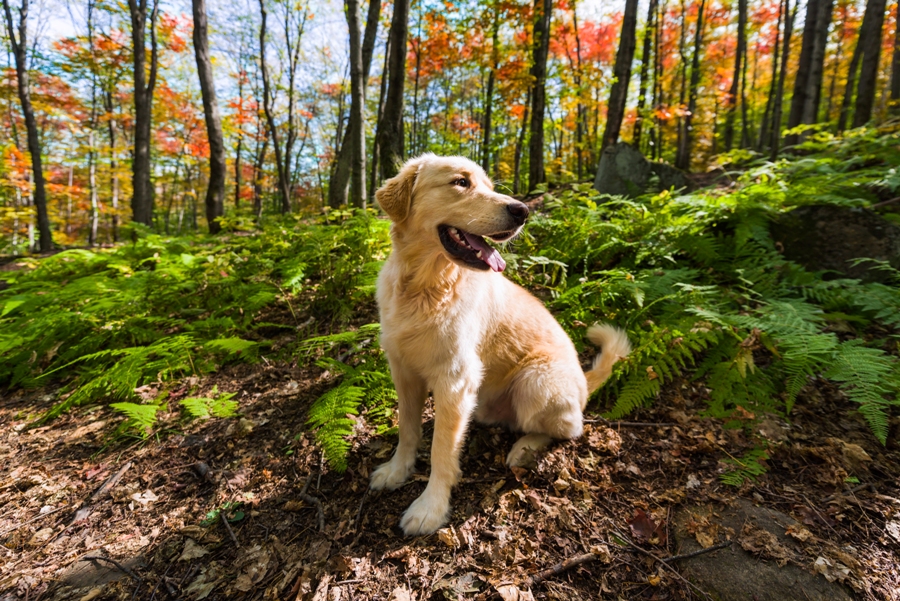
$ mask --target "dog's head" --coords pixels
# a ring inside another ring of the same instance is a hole
[[[501,243],[519,234],[529,213],[527,206],[511,197],[495,192],[491,181],[478,165],[464,157],[440,157],[430,153],[408,160],[398,174],[386,182],[376,193],[377,201],[404,237],[431,245],[457,264],[477,270],[503,271],[505,263],[499,253],[485,241],[485,237]]]

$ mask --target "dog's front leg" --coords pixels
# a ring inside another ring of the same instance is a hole
[[[370,486],[373,490],[397,488],[405,482],[415,466],[418,445],[422,435],[422,416],[428,388],[422,378],[396,361],[390,361],[391,373],[398,395],[399,417],[399,444],[391,460],[377,468],[372,474]]]
[[[477,401],[477,381],[472,378],[455,381],[434,387],[435,418],[431,457],[431,474],[425,490],[410,506],[401,518],[401,527],[406,535],[430,534],[445,524],[449,517],[451,489],[460,476],[459,456],[468,423]]]

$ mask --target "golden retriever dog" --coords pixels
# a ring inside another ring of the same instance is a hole
[[[399,444],[391,460],[377,468],[371,476],[371,489],[395,489],[404,483],[413,470],[422,433],[423,406],[430,391],[433,395],[435,412],[430,477],[425,490],[404,513],[400,525],[406,535],[429,534],[444,525],[449,518],[451,489],[460,477],[459,456],[470,419],[489,424],[504,424],[525,434],[514,444],[505,461],[511,466],[521,465],[553,439],[571,439],[583,434],[582,414],[589,395],[607,379],[615,362],[631,352],[625,333],[608,325],[594,325],[587,336],[603,350],[588,373],[582,371],[573,343],[540,301],[502,275],[505,260],[485,239],[504,242],[519,234],[530,212],[525,204],[494,191],[492,182],[478,165],[463,157],[440,157],[428,154],[410,160],[376,192],[377,201],[392,221],[393,251],[380,272],[377,288],[382,343],[399,399]]]

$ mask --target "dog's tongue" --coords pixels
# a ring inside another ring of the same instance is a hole
[[[494,248],[487,244],[483,238],[463,231],[463,233],[468,243],[475,249],[481,251],[480,259],[486,263],[493,271],[498,272],[504,271],[506,264],[504,260],[501,256]]]

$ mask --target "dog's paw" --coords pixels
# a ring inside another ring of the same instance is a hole
[[[412,469],[405,466],[393,458],[392,460],[376,468],[371,477],[370,484],[370,489],[377,490],[387,489],[392,490],[401,486],[407,479]]]
[[[401,518],[400,525],[406,536],[413,536],[431,534],[448,522],[450,511],[449,498],[440,498],[436,495],[428,495],[423,492],[410,506]]]
[[[536,466],[536,457],[538,452],[542,450],[550,443],[551,439],[549,436],[542,434],[536,434],[532,433],[524,436],[517,440],[513,447],[507,456],[506,461],[507,466],[512,467],[520,467],[530,469]]]

